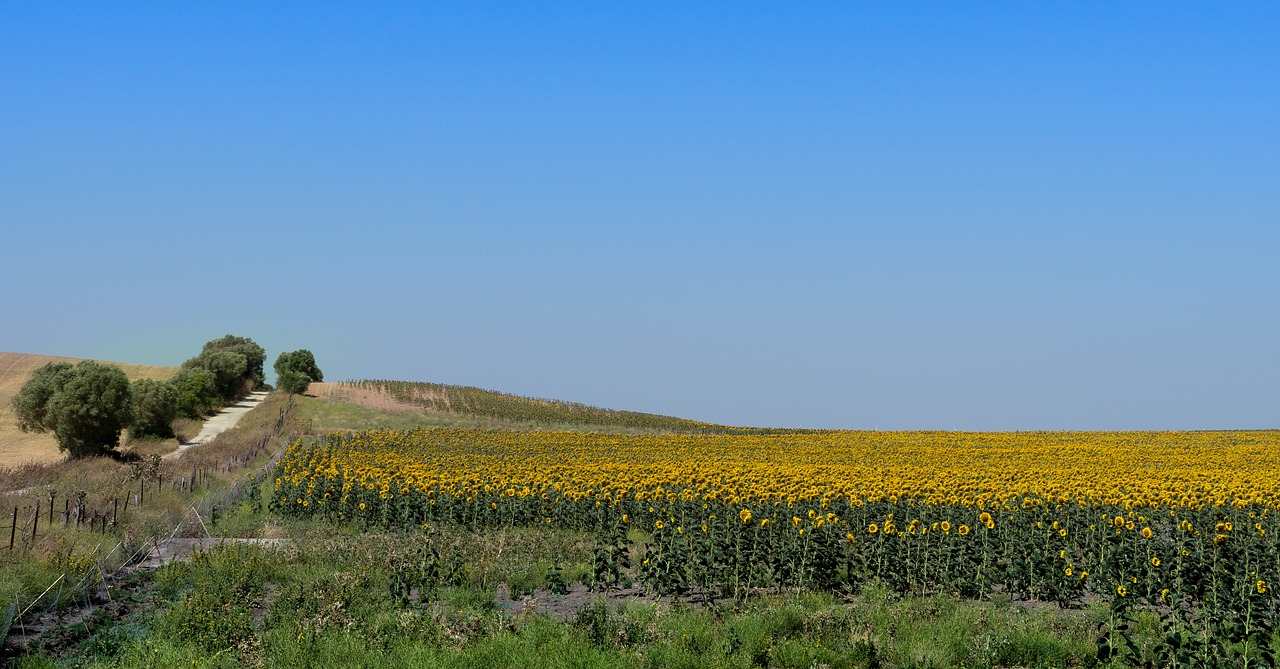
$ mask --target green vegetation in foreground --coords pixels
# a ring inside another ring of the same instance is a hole
[[[289,521],[280,529],[293,539],[286,547],[226,546],[156,571],[127,594],[136,600],[169,603],[121,620],[80,623],[46,638],[48,645],[70,649],[63,658],[28,656],[17,661],[17,667],[236,667],[262,664],[275,667],[512,667],[532,665],[599,667],[879,667],[1021,666],[1068,667],[1088,664],[1094,653],[1092,636],[1106,609],[1063,611],[1050,607],[1029,611],[999,599],[979,604],[948,597],[898,598],[874,584],[848,598],[817,592],[759,595],[735,607],[640,597],[605,602],[576,585],[569,596],[537,590],[535,600],[553,604],[562,597],[581,604],[554,617],[533,611],[530,601],[494,602],[499,583],[525,594],[555,582],[554,573],[569,581],[588,577],[591,537],[566,530],[520,529],[475,533],[450,526],[409,533],[371,533],[317,523]],[[214,533],[273,522],[257,502],[247,499],[223,515]],[[424,579],[422,569],[428,562],[441,567]],[[424,561],[424,546],[441,558]]]
[[[267,448],[259,448],[260,439],[270,431],[288,404],[288,395],[273,392],[257,408],[243,417],[237,427],[220,435],[217,439],[175,461],[161,460],[155,452],[126,463],[106,456],[0,470],[0,498],[6,502],[9,514],[16,505],[26,519],[38,503],[43,507],[35,541],[19,535],[11,552],[7,547],[9,517],[4,520],[6,545],[0,546],[0,617],[16,599],[25,608],[62,574],[67,574],[66,586],[49,592],[35,610],[56,599],[64,607],[83,600],[96,590],[98,565],[110,570],[120,567],[126,556],[143,550],[155,539],[169,538],[175,527],[201,500],[220,498],[235,482],[247,479],[250,472],[267,464],[272,452],[286,441],[283,433]],[[74,510],[79,503],[90,513],[116,514],[117,523],[106,531],[91,529],[88,523],[63,525],[60,516],[64,509]],[[224,536],[254,537],[264,522],[260,518],[239,528],[222,522]],[[173,484],[195,469],[205,472],[197,484],[182,490]],[[225,472],[227,464],[250,452],[259,451],[258,457]],[[139,506],[135,494],[145,488],[144,502]],[[159,442],[143,442],[144,447],[159,450]],[[47,512],[51,495],[55,503],[52,518]],[[129,499],[129,506],[114,506],[113,502]],[[297,430],[296,424],[289,424],[284,432]],[[189,526],[186,532],[200,531]]]

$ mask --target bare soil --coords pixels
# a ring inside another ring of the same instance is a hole
[[[613,587],[602,591],[579,583],[571,585],[565,594],[556,594],[545,588],[538,588],[530,595],[513,598],[507,584],[499,584],[496,589],[495,605],[513,615],[528,614],[543,614],[560,621],[569,620],[585,607],[597,600],[603,600],[610,609],[617,609],[620,604],[635,602],[657,605],[664,610],[677,602],[697,606],[731,601],[696,587],[680,595],[657,596],[638,587],[619,588]]]
[[[391,413],[432,413],[433,411],[425,407],[400,401],[388,393],[356,386],[351,384],[328,382],[316,382],[308,387],[307,394],[325,400],[352,404],[380,412]]]

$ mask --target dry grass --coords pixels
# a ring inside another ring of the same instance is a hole
[[[653,434],[677,431],[663,426],[647,428],[609,422],[613,415],[647,416],[628,412],[614,412],[582,406],[461,387],[439,386],[431,384],[390,382],[401,392],[397,395],[388,390],[384,382],[348,382],[311,382],[305,396],[296,396],[295,414],[311,434],[353,430],[388,429],[406,430],[421,427],[457,427],[514,430],[551,430],[571,432],[601,432],[631,434]],[[449,397],[448,388],[460,388],[464,391],[476,391],[520,409],[536,405],[557,408],[566,406],[596,413],[602,422],[532,420],[518,415],[478,412]],[[653,417],[676,425],[706,426],[718,432],[733,431],[751,433],[776,431],[747,428],[729,428],[662,416]]]
[[[179,443],[185,443],[194,439],[200,432],[203,426],[202,421],[185,418],[176,418],[172,423],[172,427],[174,431],[176,439]]]
[[[22,433],[17,426],[17,420],[11,408],[11,399],[28,380],[36,369],[51,362],[78,363],[80,359],[52,356],[0,352],[0,469],[14,467],[28,463],[52,463],[62,459],[65,455],[58,450],[55,438],[49,434]],[[158,379],[167,379],[177,371],[177,367],[169,367],[113,363],[109,363],[122,368],[131,381],[143,378]]]
[[[308,387],[307,394],[331,402],[342,402],[371,409],[383,413],[401,413],[414,414],[434,412],[421,406],[401,401],[385,391],[336,382],[313,382]]]

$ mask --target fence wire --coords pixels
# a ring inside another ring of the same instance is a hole
[[[126,570],[144,562],[153,549],[159,553],[159,535],[154,535],[133,546],[127,538],[117,542],[105,556],[96,558],[94,568],[87,570],[71,588],[73,595],[85,587],[98,586],[101,594],[110,597],[110,583]],[[296,434],[290,433],[263,466],[243,474],[228,487],[218,490],[210,490],[177,521],[168,539],[172,539],[190,518],[193,511],[199,516],[209,516],[215,507],[223,507],[240,499],[246,489],[246,479],[250,477],[255,484],[260,483],[280,460],[287,445],[297,438]],[[0,648],[5,647],[15,622],[21,625],[23,620],[34,620],[47,614],[58,606],[72,574],[65,572],[60,575],[39,595],[25,607],[21,607],[17,597],[0,620]],[[294,402],[292,396],[258,447],[264,447],[273,439],[281,435]],[[236,457],[224,471],[231,471],[234,465],[244,466],[248,461]],[[93,593],[85,593],[85,604],[93,610]],[[118,551],[121,556],[118,563],[112,563],[111,559]],[[46,600],[56,586],[58,591]],[[25,526],[31,528],[31,520]]]

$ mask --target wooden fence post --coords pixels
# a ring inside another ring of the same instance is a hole
[[[38,526],[38,522],[40,514],[40,503],[38,500],[36,507],[35,513],[33,517],[32,542],[34,546],[35,539]]]
[[[13,523],[11,529],[11,537],[9,546],[9,550],[12,551],[14,546],[16,534],[16,524],[18,513],[18,507],[14,506]]]

